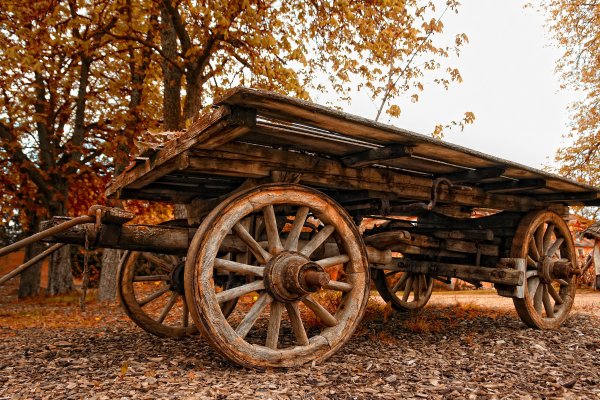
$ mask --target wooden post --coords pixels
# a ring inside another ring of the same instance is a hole
[[[593,251],[593,261],[595,269],[595,287],[596,289],[600,289],[600,240],[596,240],[595,245]]]

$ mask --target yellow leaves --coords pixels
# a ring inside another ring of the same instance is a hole
[[[399,117],[401,113],[401,110],[399,106],[397,105],[392,105],[388,108],[387,113],[390,115],[394,117]]]

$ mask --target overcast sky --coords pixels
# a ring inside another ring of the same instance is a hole
[[[574,98],[574,94],[560,90],[558,77],[554,71],[556,61],[561,54],[560,50],[552,47],[544,26],[544,15],[530,8],[524,9],[522,1],[472,0],[463,0],[458,14],[447,12],[444,17],[445,32],[453,36],[461,31],[467,34],[470,41],[463,49],[456,63],[465,81],[461,84],[453,85],[448,91],[431,84],[420,95],[420,101],[415,104],[405,101],[402,106],[402,115],[399,119],[382,118],[381,121],[421,133],[431,134],[436,123],[459,119],[467,110],[475,113],[476,121],[462,132],[458,129],[448,133],[444,140],[537,168],[553,163],[554,152],[565,141],[561,136],[567,132],[568,115],[567,106]],[[354,96],[353,102],[346,111],[374,119],[377,106],[371,101],[359,96]]]

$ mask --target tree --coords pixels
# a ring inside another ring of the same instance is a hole
[[[563,86],[581,92],[581,99],[573,103],[570,107],[572,121],[569,134],[570,144],[558,150],[556,160],[561,164],[560,172],[577,180],[594,185],[600,185],[600,16],[600,1],[596,0],[587,1],[553,0],[546,7],[548,25],[556,44],[564,49],[564,54],[557,62],[557,70],[561,75]]]
[[[0,75],[0,150],[3,154],[1,166],[6,173],[0,183],[5,201],[2,206],[8,216],[17,214],[21,224],[28,233],[35,230],[40,220],[55,215],[63,215],[74,211],[79,213],[100,197],[103,180],[108,171],[108,162],[118,149],[131,144],[130,135],[121,135],[124,129],[132,130],[136,121],[143,120],[132,109],[138,110],[142,100],[132,101],[128,94],[135,91],[138,85],[122,82],[126,74],[120,74],[120,70],[129,71],[122,55],[127,51],[109,42],[107,32],[116,27],[126,9],[118,2],[99,0],[94,2],[43,0],[34,2],[20,3],[3,2],[0,6],[1,25],[0,32]],[[57,255],[51,264],[49,293],[54,294],[70,290],[72,283],[68,261],[69,250],[66,246],[64,252]],[[21,295],[29,295],[37,293],[39,278],[33,277],[21,280]]]
[[[447,57],[451,51],[457,51],[466,41],[465,34],[458,34],[452,46],[437,45],[433,34],[443,31],[443,23],[436,15],[436,1],[332,1],[282,2],[223,0],[194,1],[190,0],[161,0],[161,28],[160,42],[147,40],[134,30],[116,37],[137,42],[152,49],[162,58],[164,89],[163,110],[166,129],[176,130],[186,126],[211,99],[233,86],[244,85],[273,90],[307,99],[312,91],[335,91],[342,100],[354,89],[365,91],[373,98],[384,97],[382,104],[389,113],[396,116],[400,110],[392,100],[410,90],[419,91],[425,87],[422,81],[427,72],[441,70],[446,74],[437,77],[437,82],[444,85],[461,80],[458,69],[449,67],[443,70],[440,60]],[[458,1],[447,1],[444,9],[457,11]],[[423,59],[419,65],[412,65],[408,60],[414,58],[416,52]],[[319,80],[325,75],[326,81]]]
[[[438,43],[436,34],[443,30],[440,13],[458,9],[457,1],[391,0],[358,1],[352,0],[285,2],[234,0],[42,0],[22,3],[2,2],[0,8],[0,166],[5,174],[0,180],[3,219],[17,217],[24,229],[31,231],[40,219],[67,213],[82,213],[92,200],[101,200],[102,186],[111,174],[120,172],[126,165],[136,140],[140,140],[147,129],[183,130],[217,96],[233,86],[243,85],[272,90],[306,99],[317,91],[335,91],[343,101],[356,88],[374,99],[383,97],[384,111],[396,116],[400,111],[393,99],[408,92],[417,97],[430,73],[437,71],[436,80],[444,85],[461,79],[457,69],[444,66],[441,61],[467,41],[465,35],[458,35],[451,47]],[[417,52],[420,63],[410,63]],[[435,8],[440,4],[445,7],[443,12]]]

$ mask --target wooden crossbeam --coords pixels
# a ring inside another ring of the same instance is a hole
[[[560,193],[544,194],[533,196],[538,200],[545,202],[552,202],[569,201],[567,202],[579,201],[587,203],[591,203],[596,201],[600,202],[600,193],[594,192],[568,192],[564,193]]]
[[[505,172],[507,168],[501,167],[490,167],[484,168],[470,170],[447,174],[440,176],[449,180],[453,183],[475,183],[483,179],[496,178],[502,176]]]
[[[494,193],[495,192],[509,192],[525,190],[530,190],[544,188],[546,187],[546,180],[542,179],[525,179],[521,180],[509,180],[501,182],[496,182],[487,184],[483,184],[479,186],[479,187],[488,192]]]
[[[412,147],[400,144],[392,144],[384,147],[363,151],[342,157],[341,160],[344,165],[348,167],[362,167],[398,158],[409,157],[412,155]]]

